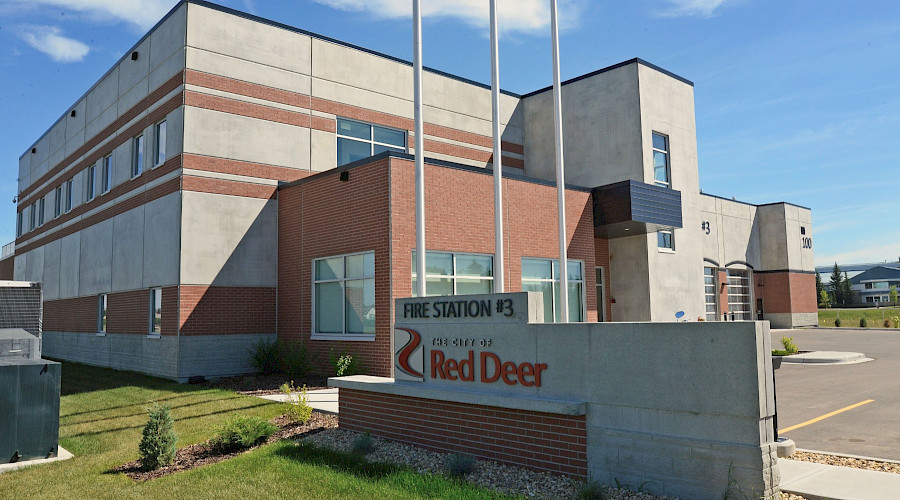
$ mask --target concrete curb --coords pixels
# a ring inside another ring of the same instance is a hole
[[[826,351],[814,351],[805,353],[788,356],[781,356],[781,363],[798,364],[852,364],[870,361],[873,359],[866,357],[864,353],[848,352]]]
[[[874,461],[887,463],[900,464],[900,460],[896,460],[856,455],[825,451],[796,448],[795,451],[802,452],[834,456],[839,457]]]
[[[57,456],[51,458],[34,460],[11,463],[0,464],[0,474],[11,471],[21,469],[32,466],[41,465],[49,463],[71,459],[74,455],[60,446],[58,446]]]

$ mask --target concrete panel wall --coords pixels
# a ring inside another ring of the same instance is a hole
[[[138,266],[143,272],[142,287],[166,286],[179,284],[179,269],[181,241],[181,201],[182,193],[176,192],[148,203],[143,206],[145,213],[143,231],[143,238],[144,242],[142,266]]]
[[[81,231],[60,239],[60,260],[59,283],[59,298],[67,298],[79,296],[80,284],[80,269]]]
[[[640,101],[637,64],[632,64],[564,85],[562,89],[566,182],[592,187],[629,179],[644,181],[642,161]],[[555,178],[555,146],[552,93],[546,91],[523,100],[523,115],[525,127],[525,162],[527,175],[551,180]]]
[[[44,245],[44,259],[43,282],[42,286],[45,300],[54,300],[59,298],[60,292],[61,245],[61,240],[57,240]]]
[[[89,227],[81,231],[81,241],[80,256],[78,265],[79,273],[79,284],[78,295],[90,295],[108,291],[111,287],[111,265],[113,250],[113,219],[108,219],[104,221]]]
[[[277,206],[275,201],[204,193],[183,192],[182,216],[181,284],[207,284],[223,286],[276,286],[277,232]]]
[[[611,321],[650,321],[650,288],[646,235],[635,235],[630,237],[609,239],[610,265],[609,273],[610,277],[611,299],[616,301],[611,304],[612,316]]]

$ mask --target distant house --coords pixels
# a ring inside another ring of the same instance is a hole
[[[853,294],[853,299],[854,303],[883,303],[890,302],[889,291],[892,286],[896,286],[900,289],[900,263],[889,265],[876,265],[861,273],[851,278],[851,287]]]

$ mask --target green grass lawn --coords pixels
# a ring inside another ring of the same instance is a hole
[[[859,327],[859,322],[861,317],[865,316],[867,321],[867,328],[883,328],[883,318],[888,319],[895,317],[900,317],[900,308],[871,308],[867,309],[818,309],[819,327],[835,327],[834,322],[839,312],[843,327]]]
[[[0,474],[0,498],[200,499],[217,498],[253,499],[258,498],[367,499],[455,499],[508,498],[489,491],[439,477],[390,466],[369,464],[353,457],[297,446],[288,440],[262,447],[229,460],[138,484],[125,475],[108,472],[111,468],[138,458],[137,447],[147,416],[146,408],[154,401],[171,405],[180,447],[207,440],[226,416],[235,412],[269,418],[280,414],[280,406],[258,398],[244,396],[228,391],[176,383],[136,374],[68,363],[63,363],[60,417],[60,445],[76,455],[73,459]]]

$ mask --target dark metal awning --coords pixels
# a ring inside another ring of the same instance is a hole
[[[631,180],[597,187],[592,190],[594,227],[595,237],[614,238],[651,233],[663,229],[682,228],[682,216],[681,195],[679,191]]]

